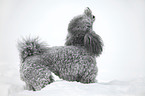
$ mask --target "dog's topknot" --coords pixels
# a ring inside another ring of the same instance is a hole
[[[98,56],[102,53],[103,49],[102,46],[103,48],[103,43],[100,36],[96,34],[93,30],[93,24],[95,20],[95,16],[93,15],[91,10],[87,7],[84,11],[85,12],[81,15],[74,17],[70,22],[68,28],[68,35],[66,39],[66,43],[64,43],[68,46],[72,45],[75,46],[84,46],[88,51],[89,52],[94,55],[97,56]]]

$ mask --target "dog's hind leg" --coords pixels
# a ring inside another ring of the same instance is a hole
[[[44,67],[38,68],[38,66],[36,67],[37,66],[34,67],[35,69],[36,70],[32,70],[28,69],[24,71],[26,72],[22,72],[25,74],[22,74],[22,78],[24,82],[25,80],[26,85],[26,89],[29,90],[37,91],[40,90],[46,86],[54,81],[53,77],[51,73],[51,71]]]
[[[48,72],[45,71],[38,74],[38,78],[37,75],[35,79],[33,82],[34,91],[36,91],[40,90],[49,84],[53,82],[54,82],[54,80],[52,74],[48,71],[50,70],[47,70]]]
[[[30,82],[28,83],[27,81],[26,84],[25,89],[27,90],[31,90],[36,91],[40,90],[46,86],[54,81],[52,76],[50,74],[49,78],[39,78],[38,82],[37,80],[28,81]]]

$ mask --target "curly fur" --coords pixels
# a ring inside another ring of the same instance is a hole
[[[34,39],[30,40],[28,39],[21,43],[19,43],[20,52],[20,56],[22,60],[21,65],[20,71],[21,79],[26,82],[26,84],[30,90],[39,90],[46,86],[48,84],[52,82],[53,82],[53,78],[51,74],[51,72],[52,72],[61,78],[68,81],[75,81],[83,83],[92,83],[96,82],[95,78],[96,78],[98,70],[97,68],[96,61],[96,56],[98,56],[102,53],[103,49],[103,44],[101,39],[99,35],[96,34],[93,30],[93,23],[95,20],[95,16],[93,16],[91,10],[88,8],[86,8],[83,14],[75,17],[70,21],[68,28],[68,34],[66,40],[65,46],[53,47],[45,47],[42,43],[38,43],[38,41]],[[33,45],[37,45],[39,47],[37,47]]]
[[[42,55],[44,62],[46,62],[46,66],[49,67],[50,71],[51,71],[58,76],[63,79],[69,81],[76,81],[84,83],[93,83],[95,82],[95,78],[97,74],[97,71],[95,57],[93,56],[88,52],[86,50],[84,47],[76,46],[62,46],[58,47],[53,47],[48,50],[50,50],[49,52]]]

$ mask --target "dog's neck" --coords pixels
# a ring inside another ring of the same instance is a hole
[[[72,46],[70,45],[75,46],[84,46],[84,38],[85,34],[77,34],[73,35],[75,34],[71,35],[73,34],[68,34],[68,36],[67,36],[65,45],[68,46]]]

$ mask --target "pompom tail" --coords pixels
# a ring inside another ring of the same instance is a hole
[[[39,42],[38,36],[37,38],[33,38],[33,39],[28,38],[24,39],[23,37],[23,40],[18,42],[18,46],[17,46],[20,53],[20,57],[22,62],[24,62],[25,59],[30,56],[34,55],[38,55],[42,54],[47,51],[48,47],[47,49],[47,45],[41,42]]]

